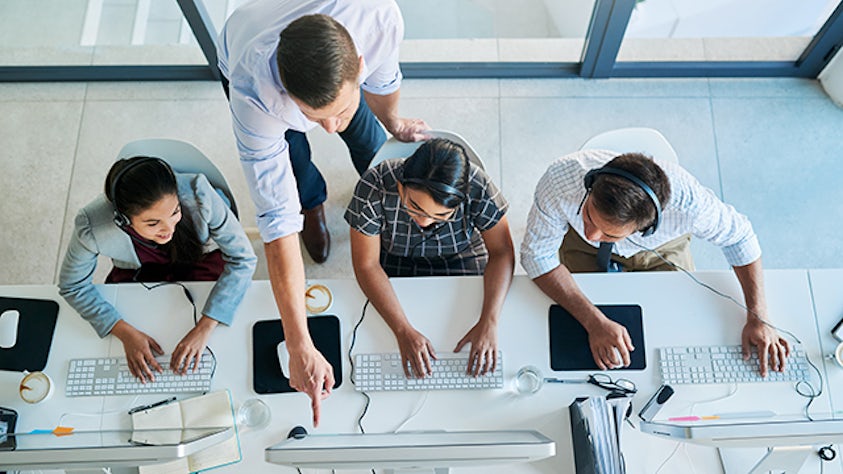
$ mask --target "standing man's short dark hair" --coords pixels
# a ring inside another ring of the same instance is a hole
[[[335,100],[342,85],[346,83],[357,84],[359,73],[359,57],[352,39],[347,30],[338,22],[329,16],[321,14],[305,15],[294,21],[280,33],[279,46],[276,54],[280,79],[288,93],[315,109],[327,106]]]

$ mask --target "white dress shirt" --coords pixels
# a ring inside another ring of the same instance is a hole
[[[220,35],[218,48],[219,68],[230,83],[229,89],[234,131],[243,169],[257,210],[257,222],[263,241],[268,242],[301,230],[303,222],[295,179],[290,162],[288,145],[283,134],[289,129],[305,132],[318,125],[306,118],[284,89],[279,78],[275,53],[281,31],[297,18],[310,14],[325,14],[335,19],[347,29],[365,63],[360,78],[362,90],[373,94],[387,95],[399,90],[402,77],[398,62],[399,44],[403,36],[404,26],[398,5],[392,0],[259,0],[246,4],[234,11],[227,21]]]
[[[623,257],[630,257],[643,249],[630,241],[652,249],[688,233],[720,247],[730,265],[739,266],[751,263],[761,257],[760,246],[748,218],[717,198],[712,190],[703,186],[689,173],[678,164],[655,161],[664,170],[670,183],[671,198],[663,207],[660,225],[655,233],[645,238],[637,232],[615,244],[613,252]],[[529,214],[526,235],[521,247],[521,263],[530,278],[536,278],[560,266],[559,249],[569,226],[594,247],[599,247],[599,243],[586,240],[582,216],[578,211],[586,191],[582,180],[589,170],[600,167],[620,154],[605,150],[583,150],[565,156],[553,162],[539,181],[534,196],[534,202]]]

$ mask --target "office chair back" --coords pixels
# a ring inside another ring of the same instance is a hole
[[[664,136],[656,129],[641,127],[624,128],[607,131],[594,136],[589,139],[581,146],[579,150],[594,149],[604,149],[614,151],[619,153],[638,152],[646,154],[660,161],[678,163],[678,156],[676,152]]]
[[[181,140],[157,138],[151,138],[132,141],[124,146],[118,154],[117,160],[140,155],[158,157],[167,162],[176,172],[187,173],[200,173],[206,176],[210,184],[228,199],[232,211],[239,220],[238,209],[229,185],[220,171],[204,154],[193,145]]]
[[[424,141],[404,143],[391,136],[380,149],[372,160],[369,166],[371,168],[383,161],[388,159],[401,158],[408,158]],[[447,139],[460,145],[465,149],[470,162],[477,166],[485,171],[485,166],[477,153],[473,148],[463,137],[456,133],[448,131],[438,130],[431,130],[426,133],[432,138],[442,138]]]

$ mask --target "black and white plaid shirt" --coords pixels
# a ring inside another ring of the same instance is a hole
[[[483,170],[471,164],[469,173],[470,187],[467,200],[461,203],[449,221],[434,224],[426,229],[420,228],[406,211],[398,192],[398,183],[403,174],[403,158],[385,161],[366,171],[356,186],[354,194],[343,217],[356,230],[368,236],[381,235],[380,262],[388,276],[477,275],[482,275],[489,257],[480,233],[494,227],[507,212],[508,204],[500,191]]]

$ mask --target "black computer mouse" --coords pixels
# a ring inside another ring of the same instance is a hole
[[[307,436],[307,432],[305,428],[301,426],[294,426],[288,434],[287,438],[302,439]]]

